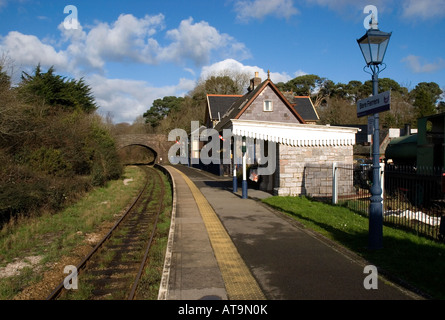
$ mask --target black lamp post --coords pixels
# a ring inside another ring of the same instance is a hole
[[[246,138],[244,135],[242,138],[242,148],[243,158],[242,163],[243,169],[242,191],[242,199],[247,199],[248,197],[247,177],[246,160],[247,162],[246,155],[247,149],[246,142]]]
[[[379,130],[379,115],[377,112],[374,116],[373,151],[372,150],[373,159],[373,181],[371,189],[371,194],[369,212],[369,249],[378,249],[382,248],[383,232],[383,217],[382,190],[380,184],[379,169],[380,171]],[[373,94],[374,96],[378,94],[378,74],[386,68],[386,66],[383,61],[391,35],[391,33],[386,33],[376,29],[370,28],[363,37],[357,40],[367,65],[364,68],[365,72],[372,74]],[[381,64],[385,65],[383,69],[379,69]],[[366,71],[365,68],[369,68],[371,72]]]

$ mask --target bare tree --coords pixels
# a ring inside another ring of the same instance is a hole
[[[237,70],[229,69],[226,69],[210,74],[205,78],[201,78],[192,93],[193,96],[199,95],[212,94],[242,94],[246,92],[249,85],[251,75],[245,72],[241,72]]]

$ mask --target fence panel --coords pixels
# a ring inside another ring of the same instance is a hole
[[[419,168],[404,166],[385,165],[385,172],[384,218],[384,221],[409,228],[421,234],[437,239],[441,238],[441,234],[440,229],[445,210],[444,194],[442,191],[442,168]],[[445,228],[444,224],[441,229]]]
[[[338,176],[348,177],[348,179],[344,179],[343,184],[343,189],[338,188],[338,204],[343,205],[357,212],[368,215],[370,191],[370,166],[364,165],[341,165],[337,167]]]
[[[442,185],[442,178],[445,182],[442,168],[420,168],[404,166],[385,165],[381,172],[381,177],[383,204],[383,220],[385,224],[409,229],[422,235],[443,241],[445,236],[445,191]],[[336,203],[368,217],[371,193],[372,179],[372,165],[334,165],[333,167],[325,166],[309,165],[305,167],[304,180],[304,186],[305,194],[315,199]]]
[[[442,168],[419,168],[404,166],[385,165],[381,177],[383,179],[382,188],[384,223],[406,228],[435,239],[443,240],[445,233],[445,199],[442,187]],[[371,194],[370,190],[372,183],[372,165],[362,165],[348,166],[342,165],[337,167],[336,175],[340,177],[353,177],[342,180],[343,186],[338,188],[336,195],[338,203],[364,215],[368,215]]]

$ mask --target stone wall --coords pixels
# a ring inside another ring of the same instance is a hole
[[[313,197],[332,197],[332,174],[333,162],[341,166],[347,166],[352,167],[353,159],[353,146],[298,147],[294,147],[280,144],[276,147],[278,152],[277,168],[275,176],[275,186],[274,193],[281,196],[288,196],[305,195]],[[338,180],[339,193],[343,194],[353,192],[353,175],[352,171],[342,170]]]

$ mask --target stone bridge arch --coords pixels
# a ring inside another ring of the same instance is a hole
[[[168,141],[168,135],[156,134],[124,134],[116,136],[116,143],[118,150],[130,146],[142,146],[152,150],[155,155],[155,163],[160,164],[168,164],[168,152],[173,143],[174,142]]]

